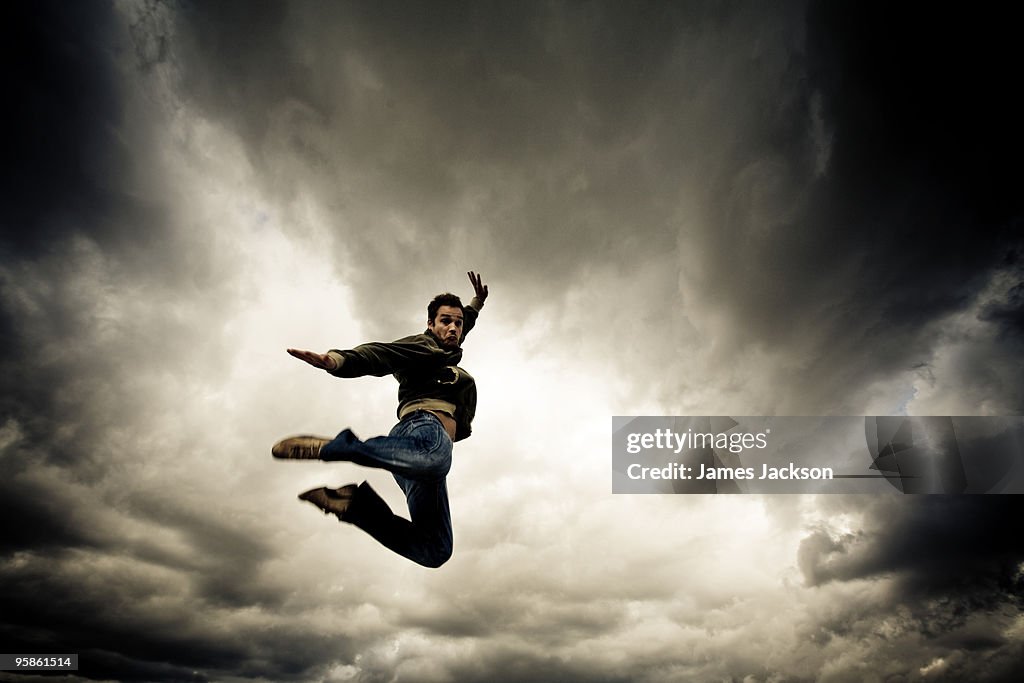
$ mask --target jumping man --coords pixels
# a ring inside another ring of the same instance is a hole
[[[439,294],[428,305],[427,329],[422,334],[406,337],[391,343],[366,343],[349,350],[329,350],[326,354],[288,348],[289,354],[337,377],[384,376],[392,373],[398,381],[398,422],[387,435],[362,441],[346,428],[333,439],[314,436],[298,436],[285,439],[272,446],[274,458],[349,462],[390,471],[406,495],[411,521],[393,514],[386,502],[364,481],[361,485],[350,484],[337,489],[318,488],[299,494],[299,498],[358,527],[395,552],[426,567],[440,567],[452,554],[452,530],[446,483],[451,463],[453,442],[469,437],[476,406],[475,380],[458,365],[462,356],[461,342],[472,329],[489,293],[478,273],[467,273],[476,293],[469,305],[463,305],[456,294]]]

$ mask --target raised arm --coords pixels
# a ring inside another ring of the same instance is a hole
[[[464,340],[469,333],[475,326],[478,315],[483,306],[488,294],[488,287],[482,281],[482,277],[477,273],[470,271],[467,274],[474,288],[474,296],[472,300],[465,308],[465,319],[462,338]]]

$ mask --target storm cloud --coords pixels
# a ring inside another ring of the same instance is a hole
[[[77,680],[644,681],[705,680],[1013,680],[1024,641],[1021,506],[1016,496],[611,496],[610,415],[1013,415],[1023,411],[1021,242],[1016,167],[1022,151],[1012,21],[994,10],[895,8],[881,3],[353,3],[46,3],[5,7],[5,61],[12,85],[0,260],[0,511],[0,633],[7,652],[79,652]],[[293,361],[284,348],[343,348],[420,331],[430,296],[448,290],[469,295],[468,269],[481,271],[492,292],[464,355],[481,392],[473,438],[459,444],[450,480],[456,545],[454,559],[435,572],[416,567],[294,500],[305,487],[367,479],[400,511],[403,498],[387,476],[348,464],[272,463],[268,446],[289,433],[386,433],[394,417],[394,386],[389,379],[333,380]]]

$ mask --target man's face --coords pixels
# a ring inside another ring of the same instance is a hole
[[[428,321],[428,327],[445,347],[454,348],[458,347],[462,337],[464,318],[462,310],[457,307],[443,305],[439,307],[438,311],[433,321]]]

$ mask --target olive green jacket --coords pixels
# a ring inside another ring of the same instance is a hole
[[[441,401],[452,406],[457,427],[455,442],[471,435],[471,424],[475,414],[477,396],[475,379],[458,365],[462,357],[462,347],[452,349],[444,347],[428,328],[424,333],[402,338],[390,343],[374,342],[363,344],[348,350],[331,349],[328,353],[337,363],[337,368],[327,371],[338,377],[346,378],[393,375],[399,381],[397,414],[402,415],[404,407],[427,400]],[[464,307],[463,342],[475,325],[482,303],[475,297],[470,304]]]

